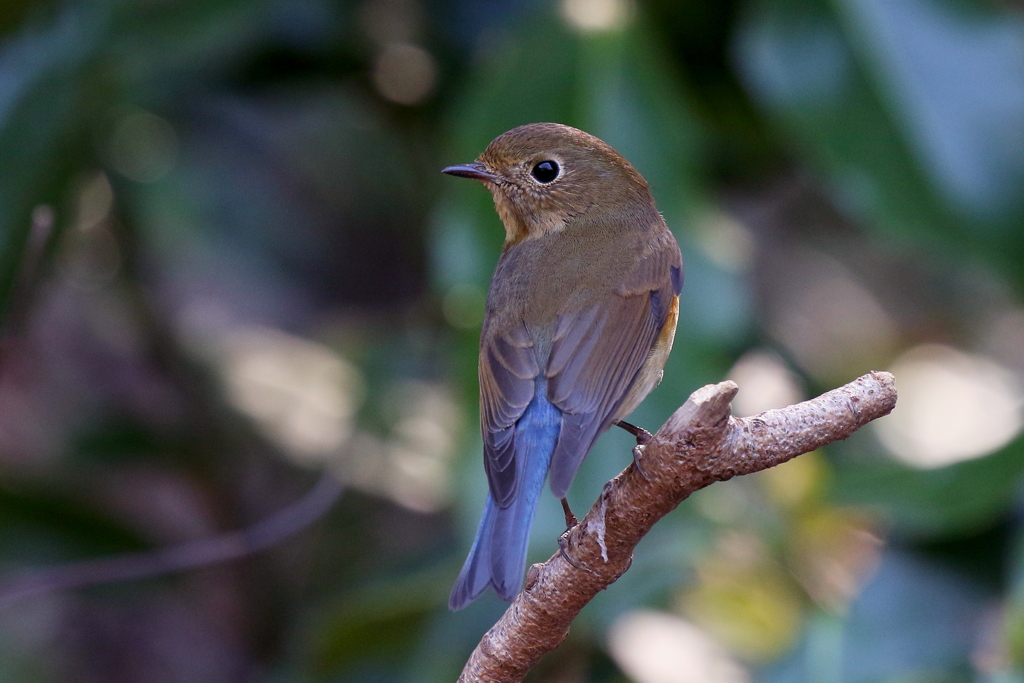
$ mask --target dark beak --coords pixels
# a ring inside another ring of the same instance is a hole
[[[497,182],[497,176],[492,173],[482,163],[470,163],[472,164],[450,166],[443,169],[442,173],[460,177],[468,178],[486,182]]]

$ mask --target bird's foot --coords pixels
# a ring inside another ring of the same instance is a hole
[[[567,532],[579,524],[578,520],[571,510],[565,497],[560,500],[564,513]]]
[[[586,571],[590,571],[569,556],[569,535],[575,527],[579,525],[578,520],[569,507],[567,499],[560,499],[565,517],[566,529],[558,538],[559,554],[574,568]]]
[[[650,481],[642,467],[640,462],[645,446],[653,439],[653,435],[648,431],[624,421],[618,420],[615,424],[631,434],[636,438],[637,444],[632,450],[634,467],[636,470],[645,481]]]
[[[623,429],[635,437],[638,446],[644,446],[652,440],[653,435],[647,430],[622,420],[620,420],[613,423]]]

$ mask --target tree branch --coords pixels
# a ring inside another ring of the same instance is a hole
[[[635,546],[657,521],[694,492],[718,481],[766,469],[850,435],[872,420],[890,413],[896,402],[894,379],[890,373],[874,372],[809,401],[743,419],[730,416],[730,402],[739,389],[732,380],[698,389],[666,422],[643,451],[640,461],[642,475],[633,464],[605,485],[602,494],[583,521],[563,536],[562,550],[543,564],[530,567],[524,588],[497,623],[487,632],[468,660],[459,682],[511,683],[520,681],[542,656],[562,643],[575,616],[600,591],[606,588],[629,568]]]
[[[48,593],[116,582],[132,581],[171,573],[197,569],[242,558],[269,548],[300,532],[321,518],[335,504],[345,488],[332,474],[325,472],[315,486],[299,500],[247,528],[154,550],[121,554],[109,557],[79,561],[57,566],[24,570],[15,575],[0,578],[0,612],[24,600]]]

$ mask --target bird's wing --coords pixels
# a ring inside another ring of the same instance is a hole
[[[546,369],[548,399],[563,412],[561,429],[550,464],[550,486],[556,496],[563,497],[582,461],[601,432],[609,426],[618,408],[626,396],[665,325],[674,299],[680,291],[682,282],[682,264],[678,245],[667,229],[662,238],[655,242],[619,288],[592,306],[576,314],[563,314],[559,319]]]
[[[524,325],[521,323],[508,332],[488,339],[481,346],[479,361],[480,407],[482,433],[484,444],[484,463],[491,493],[497,506],[504,509],[512,502],[518,485],[517,469],[514,456],[516,451],[516,424],[523,415],[535,393],[535,378],[541,373],[535,355],[533,339]]]

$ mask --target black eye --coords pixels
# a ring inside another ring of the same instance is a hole
[[[540,183],[550,183],[558,177],[559,171],[559,165],[553,160],[545,160],[536,164],[531,171],[531,175]]]

